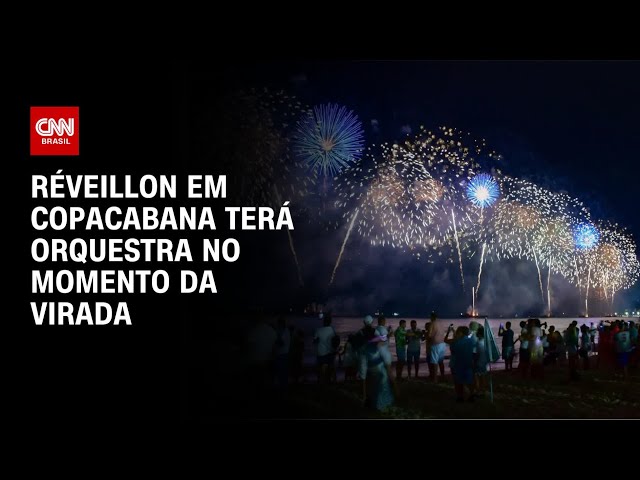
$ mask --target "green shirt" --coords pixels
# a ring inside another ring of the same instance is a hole
[[[406,329],[403,327],[398,327],[398,328],[395,332],[395,343],[397,348],[402,348],[406,347]]]

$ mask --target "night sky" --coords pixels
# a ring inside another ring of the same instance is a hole
[[[265,86],[275,90],[283,89],[310,105],[329,102],[341,103],[354,110],[363,123],[367,143],[401,140],[409,129],[415,134],[421,124],[432,130],[441,125],[452,126],[486,139],[488,147],[503,155],[502,170],[509,175],[528,179],[554,191],[563,191],[584,201],[594,219],[612,220],[626,227],[636,239],[640,239],[640,217],[637,213],[638,154],[640,147],[638,112],[640,108],[640,62],[583,61],[561,62],[467,61],[433,62],[379,61],[345,62],[264,63],[227,66],[215,74],[216,81],[234,88]],[[453,284],[455,271],[429,270],[400,258],[393,252],[372,251],[362,242],[354,241],[347,259],[349,274],[360,272],[355,278],[346,278],[331,292],[323,291],[318,272],[331,264],[330,259],[335,258],[336,239],[332,239],[323,268],[308,260],[307,299],[355,296],[338,307],[356,310],[381,307],[419,314],[434,308],[453,314],[466,306],[445,284]],[[621,293],[616,306],[632,306],[640,295],[637,284],[631,291]],[[191,84],[194,91],[205,91],[211,76],[196,76]],[[576,299],[569,299],[566,306],[568,310]],[[377,120],[377,132],[372,127],[372,119]],[[517,304],[513,307],[524,310],[528,307]],[[425,281],[428,285],[425,305]],[[357,300],[370,298],[370,303]],[[289,281],[282,277],[280,283]]]

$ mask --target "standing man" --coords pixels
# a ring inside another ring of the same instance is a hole
[[[397,358],[396,369],[396,376],[399,381],[402,377],[402,371],[407,360],[407,350],[406,327],[406,322],[404,319],[399,321],[399,327],[395,330],[394,334],[396,349]]]
[[[330,314],[325,314],[323,320],[323,327],[318,328],[315,332],[313,341],[316,346],[318,367],[318,383],[327,383],[332,379],[335,360],[335,350],[333,344],[333,339],[336,335],[335,329],[331,326],[332,318]]]
[[[428,344],[429,352],[429,366],[430,380],[435,383],[436,379],[436,367],[439,367],[440,375],[440,379],[443,380],[444,376],[444,360],[446,349],[444,338],[446,334],[446,329],[440,326],[435,312],[431,312],[431,321],[429,325],[429,329],[426,333],[426,340]]]
[[[505,362],[505,370],[512,370],[512,366],[514,355],[514,333],[511,329],[511,322],[507,321],[504,328],[501,322],[498,333],[498,336],[502,337],[502,357]]]
[[[417,322],[413,319],[410,323],[411,329],[406,332],[407,346],[407,356],[408,378],[411,378],[411,369],[413,363],[415,366],[415,377],[418,378],[421,342],[424,338],[424,332],[417,329]]]
[[[620,322],[619,331],[614,336],[614,342],[617,361],[618,366],[622,369],[625,380],[628,380],[628,369],[629,357],[631,349],[631,341],[627,322]]]

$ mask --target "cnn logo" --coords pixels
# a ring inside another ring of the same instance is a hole
[[[79,155],[79,107],[31,107],[31,129],[30,133],[31,141],[31,155],[56,155],[75,156]]]
[[[42,118],[36,122],[36,132],[42,136],[52,136],[54,135],[61,136],[65,135],[70,136],[74,136],[74,118],[62,119],[56,120],[52,118]]]

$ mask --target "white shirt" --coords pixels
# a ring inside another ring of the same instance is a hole
[[[334,350],[331,343],[332,338],[336,335],[334,328],[331,326],[324,326],[317,329],[314,335],[314,340],[318,338],[317,347],[317,356],[322,356],[334,353]]]

